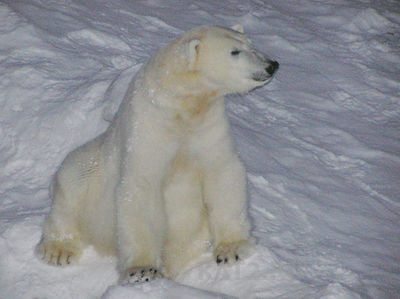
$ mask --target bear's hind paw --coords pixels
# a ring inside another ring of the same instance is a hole
[[[125,283],[130,283],[147,282],[162,277],[162,275],[159,270],[154,267],[150,266],[144,267],[136,266],[138,267],[132,267],[126,270],[123,276],[122,277],[122,282]]]
[[[69,241],[60,241],[56,240],[48,241],[42,241],[37,245],[35,252],[37,256],[45,262],[51,265],[63,267],[75,262],[79,258],[81,251],[78,246],[74,246],[73,241],[67,240]]]

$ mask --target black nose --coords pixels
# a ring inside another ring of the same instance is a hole
[[[276,61],[271,61],[269,66],[265,69],[268,74],[272,76],[279,67],[279,63]]]

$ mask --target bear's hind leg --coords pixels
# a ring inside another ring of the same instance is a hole
[[[81,235],[77,227],[76,214],[76,207],[73,200],[65,197],[61,189],[56,182],[53,195],[54,201],[51,213],[45,222],[43,229],[43,234],[40,243],[36,246],[35,251],[36,256],[40,259],[51,265],[58,266],[66,266],[78,260],[81,255],[83,247],[81,240]]]

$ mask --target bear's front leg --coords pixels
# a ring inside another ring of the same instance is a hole
[[[121,157],[120,174],[117,185],[116,194],[116,221],[118,244],[119,269],[121,274],[120,282],[132,282],[147,281],[159,277],[162,269],[162,253],[166,238],[167,222],[164,201],[162,193],[162,188],[166,170],[177,150],[179,144],[172,138],[167,138],[163,128],[162,118],[156,115],[157,122],[151,122],[141,119],[141,115],[136,115],[139,125],[131,135],[136,137],[127,136],[122,139],[133,144],[123,144],[124,152]]]
[[[120,278],[121,283],[131,283],[151,280],[161,276],[161,271],[162,263],[161,259],[162,251],[166,234],[166,220],[163,202],[161,196],[160,184],[158,179],[142,177],[137,177],[132,180],[123,179],[119,187],[117,203],[117,224],[118,242]]]
[[[230,154],[228,159],[221,163],[215,163],[213,169],[205,172],[204,185],[204,195],[209,214],[209,223],[214,245],[214,255],[215,261],[219,264],[227,264],[236,262],[245,256],[252,242],[250,235],[250,222],[248,218],[247,211],[246,184],[245,171],[243,166],[235,154]]]

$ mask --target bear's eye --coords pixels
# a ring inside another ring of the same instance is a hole
[[[239,53],[242,51],[236,49],[234,50],[232,50],[231,53],[232,56],[236,56],[240,54]]]

